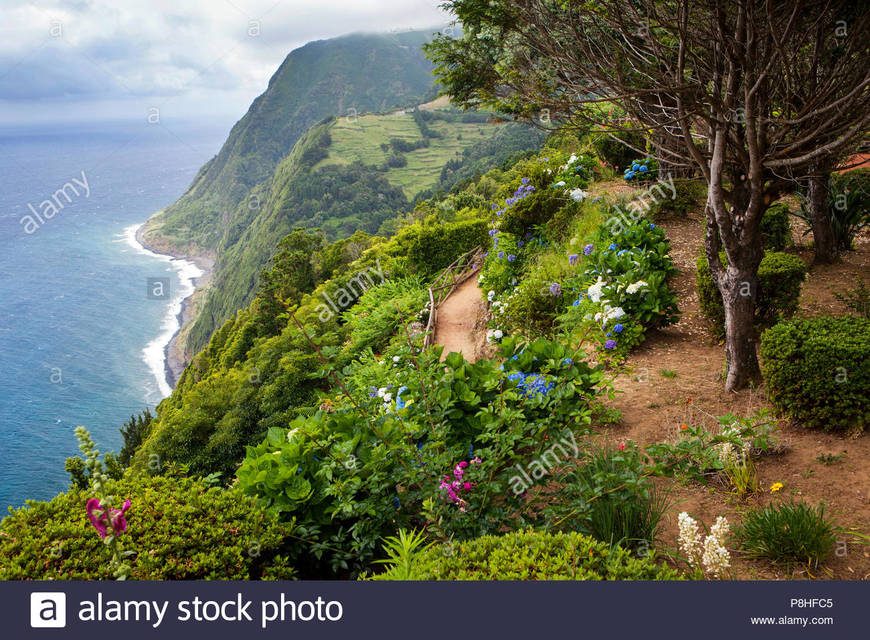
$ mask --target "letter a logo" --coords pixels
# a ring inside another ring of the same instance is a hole
[[[66,627],[66,594],[62,592],[33,592],[31,595],[31,628],[61,628]]]

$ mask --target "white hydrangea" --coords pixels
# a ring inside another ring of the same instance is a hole
[[[567,162],[568,165],[570,165],[577,161],[578,158],[575,153],[574,155],[572,152],[572,154]]]
[[[383,397],[384,403],[387,404],[391,402],[392,398],[392,394],[388,392],[383,395]]]
[[[635,293],[641,289],[648,286],[647,282],[641,280],[627,286],[626,293],[631,294]]]
[[[577,202],[581,202],[588,197],[588,193],[579,188],[575,188],[567,192],[571,199]]]
[[[562,187],[566,185],[566,183],[563,179],[563,181],[560,181],[554,184],[554,187]]]
[[[494,299],[495,295],[495,294],[494,290],[490,290],[487,294],[487,297],[488,301],[492,301]]]
[[[600,324],[605,324],[610,321],[619,319],[625,315],[625,311],[620,307],[613,307],[609,304],[605,304],[603,312],[596,313],[594,320]]]
[[[378,397],[379,397],[383,398],[387,392],[387,389],[384,387],[380,388],[379,388],[377,393]]]
[[[603,294],[603,289],[606,284],[599,275],[598,281],[594,284],[589,287],[587,291],[587,295],[593,302],[598,303],[600,302]]]
[[[494,341],[501,340],[504,335],[501,329],[497,329],[495,330],[491,330],[487,331],[487,339],[490,341]]]

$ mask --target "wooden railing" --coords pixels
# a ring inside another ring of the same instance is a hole
[[[437,310],[439,305],[461,284],[481,269],[483,262],[483,249],[480,245],[459,257],[441,273],[428,289],[430,312],[428,321],[425,329],[424,348],[432,345],[434,341],[435,326],[437,321]]]

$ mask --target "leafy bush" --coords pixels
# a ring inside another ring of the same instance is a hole
[[[523,236],[537,226],[547,223],[567,200],[566,196],[559,190],[549,189],[552,178],[538,169],[539,173],[533,173],[531,179],[525,177],[524,184],[519,186],[512,196],[505,199],[505,204],[501,218],[501,230]]]
[[[434,275],[445,268],[461,255],[477,246],[486,245],[488,226],[486,220],[466,220],[448,224],[429,224],[409,226],[400,233],[390,250],[393,255],[406,256],[413,270],[418,273],[427,277]]]
[[[633,158],[637,155],[636,149],[645,147],[646,142],[642,134],[635,132],[620,131],[612,134],[619,140],[614,140],[611,136],[603,134],[596,138],[593,144],[597,156],[608,163],[616,169],[629,167]],[[619,141],[624,141],[632,145],[634,149]]]
[[[666,497],[645,477],[645,455],[632,444],[618,449],[597,449],[585,457],[580,467],[559,476],[560,487],[558,501],[549,509],[549,520],[559,522],[559,529],[580,531],[612,546],[649,548],[654,542],[659,522],[666,509]]]
[[[790,226],[790,210],[787,204],[781,203],[774,203],[765,212],[762,217],[760,227],[761,227],[762,243],[766,251],[782,251],[793,244]]]
[[[388,279],[382,283],[366,291],[352,309],[343,312],[342,317],[349,329],[349,340],[344,350],[355,355],[369,348],[379,353],[389,342],[404,320],[413,319],[424,322],[423,313],[428,302],[427,287],[419,277]]]
[[[454,352],[441,363],[439,348],[416,353],[410,344],[379,360],[367,355],[345,371],[348,396],[330,399],[329,408],[291,422],[289,430],[274,427],[260,446],[251,447],[238,473],[240,487],[266,507],[294,517],[301,536],[317,544],[294,546],[294,566],[323,573],[325,563],[335,574],[355,573],[368,567],[382,539],[399,528],[437,522],[439,529],[459,539],[532,524],[539,516],[521,513],[522,499],[511,490],[516,464],[525,464],[560,439],[571,438],[591,422],[590,398],[595,395],[604,375],[564,346],[541,340],[525,345],[508,338],[501,347],[502,362],[485,359],[471,364]],[[445,478],[459,483],[452,495],[443,484]]]
[[[828,430],[862,431],[870,422],[870,412],[867,399],[870,395],[870,320],[852,316],[834,317],[823,317],[812,319],[801,318],[779,324],[764,333],[761,340],[762,371],[770,400],[776,408],[806,427],[818,427]]]
[[[253,501],[236,490],[210,489],[200,480],[129,476],[108,486],[109,492],[131,498],[131,507],[127,512],[128,528],[122,535],[124,547],[135,553],[129,560],[132,567],[131,578],[140,580],[255,579],[268,575],[274,578],[291,578],[294,572],[279,554],[285,537],[293,530],[291,525],[279,523],[275,515],[261,512]],[[28,579],[51,580],[98,580],[113,579],[105,546],[86,516],[86,504],[92,493],[76,489],[60,495],[48,502],[27,501],[27,506],[14,510],[0,523],[0,580]]]
[[[707,185],[703,181],[684,179],[673,179],[673,184],[676,194],[673,198],[661,199],[651,206],[648,216],[654,219],[665,216],[672,215],[678,217],[685,217],[689,212],[698,207],[705,201],[707,194]]]
[[[788,563],[804,563],[814,567],[830,553],[835,541],[835,526],[825,517],[823,503],[813,508],[802,501],[776,505],[769,504],[762,508],[750,511],[746,516],[742,525],[736,529],[736,534],[741,540],[742,547],[754,555],[769,558],[775,562]]]
[[[849,309],[865,319],[870,319],[870,290],[861,278],[856,278],[856,285],[855,289],[847,290],[842,294],[837,292],[834,293],[835,298],[843,304]]]
[[[679,580],[679,574],[667,566],[658,564],[654,552],[643,558],[635,557],[621,547],[612,547],[577,532],[553,533],[538,531],[520,531],[499,536],[489,535],[465,542],[437,545],[412,557],[408,579],[415,580]],[[372,577],[373,580],[402,580],[401,567],[394,567],[386,572]]]
[[[792,315],[797,311],[802,283],[806,279],[807,268],[804,262],[797,256],[780,252],[767,252],[759,265],[755,315],[755,322],[760,327],[770,326],[782,318]],[[701,310],[712,322],[712,329],[719,338],[725,337],[725,311],[721,295],[710,274],[706,257],[702,255],[697,258],[697,285]],[[725,253],[720,253],[720,259],[725,266]]]
[[[615,233],[608,224],[601,225],[593,237],[593,242],[585,247],[586,261],[584,271],[563,284],[565,290],[581,291],[576,298],[566,296],[569,305],[558,321],[567,333],[597,342],[601,352],[616,358],[623,358],[629,350],[641,342],[646,328],[665,326],[676,321],[679,315],[674,293],[668,285],[676,270],[669,255],[670,244],[661,228],[643,217]]]
[[[675,442],[660,442],[645,447],[647,454],[664,475],[681,477],[685,479],[705,483],[713,475],[724,472],[727,463],[723,454],[727,451],[745,452],[752,456],[771,452],[780,446],[775,434],[777,423],[766,409],[756,411],[753,415],[740,417],[730,413],[718,417],[719,427],[718,432],[683,424]]]
[[[858,169],[852,171],[831,174],[828,187],[828,208],[830,213],[835,244],[839,250],[850,250],[854,248],[853,243],[854,236],[863,228],[870,225],[870,170]],[[803,235],[811,233],[811,216],[807,196],[801,193],[801,211],[794,214],[804,221],[808,228]]]

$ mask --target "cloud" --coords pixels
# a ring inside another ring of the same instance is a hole
[[[266,88],[268,80],[289,52],[311,40],[333,37],[354,31],[383,32],[399,29],[434,27],[450,19],[438,6],[441,0],[380,0],[366,3],[355,0],[201,0],[195,3],[172,0],[79,0],[6,0],[0,34],[0,111],[7,117],[19,110],[23,118],[35,110],[49,113],[53,103],[124,103],[138,106],[172,100],[184,110],[193,112],[210,104],[233,110],[241,109]]]

